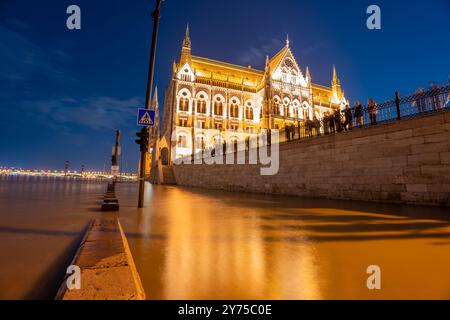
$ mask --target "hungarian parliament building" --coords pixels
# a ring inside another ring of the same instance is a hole
[[[297,125],[302,121],[321,119],[327,114],[343,108],[347,103],[335,67],[333,67],[331,87],[313,83],[308,67],[303,74],[290,48],[288,39],[284,47],[272,58],[266,57],[264,70],[258,70],[251,67],[242,66],[191,55],[191,39],[187,27],[179,61],[174,63],[172,77],[165,96],[161,138],[155,145],[157,158],[162,158],[166,165],[171,163],[176,158],[188,156],[220,143],[240,142],[267,129],[283,129],[287,126]]]

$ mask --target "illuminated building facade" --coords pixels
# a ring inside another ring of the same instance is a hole
[[[172,159],[189,155],[223,142],[239,142],[266,129],[282,129],[289,125],[297,125],[308,120],[321,119],[327,113],[343,107],[347,103],[335,68],[333,68],[333,77],[331,87],[313,84],[308,67],[303,74],[290,48],[288,38],[285,46],[272,58],[267,57],[264,70],[257,70],[249,66],[245,67],[191,55],[191,39],[187,28],[181,51],[179,62],[174,62],[172,79],[166,92],[162,128],[162,139],[158,145],[164,162],[169,162],[168,157]],[[170,155],[172,144],[176,144],[175,154]],[[169,143],[172,136],[173,143]]]

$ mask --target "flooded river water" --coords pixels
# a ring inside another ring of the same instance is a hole
[[[243,194],[163,186],[147,186],[145,209],[137,209],[137,184],[122,184],[117,187],[122,211],[118,215],[125,230],[140,276],[149,299],[414,299],[425,298],[450,299],[450,209],[440,208],[342,201],[310,200],[287,197]],[[99,198],[106,189],[105,182],[39,178],[4,177],[0,178],[0,299],[48,299],[52,297],[90,219],[102,216],[99,210]],[[381,290],[370,291],[367,287],[367,268],[374,264],[381,268]]]

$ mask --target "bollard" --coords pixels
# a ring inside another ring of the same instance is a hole
[[[107,187],[107,191],[104,196],[104,199],[101,206],[101,211],[108,212],[110,212],[119,211],[120,205],[119,207],[119,202],[116,196],[115,191],[115,183],[109,183]]]
[[[119,211],[120,206],[119,206],[118,202],[113,203],[103,202],[101,207],[101,211],[106,212],[114,212]]]

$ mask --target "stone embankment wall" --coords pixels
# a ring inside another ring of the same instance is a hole
[[[303,197],[426,204],[450,206],[450,111],[417,118],[384,124],[370,128],[354,130],[350,132],[298,141],[280,145],[280,169],[276,176],[260,176],[260,165],[184,165],[174,166],[175,177],[178,185],[232,191],[288,195]]]

